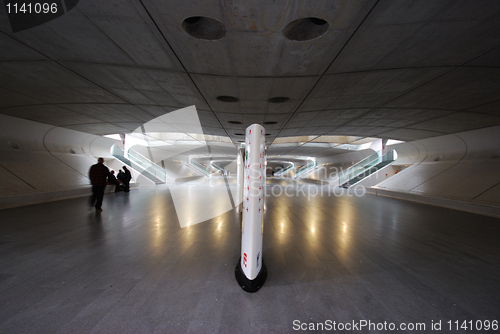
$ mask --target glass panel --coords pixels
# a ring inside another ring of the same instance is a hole
[[[339,186],[342,186],[347,183],[357,178],[356,182],[372,174],[379,169],[375,168],[372,168],[383,162],[389,162],[384,165],[387,165],[395,160],[394,150],[392,150],[382,156],[382,151],[379,151],[371,155],[350,167],[350,168],[344,171],[339,174]]]
[[[120,148],[115,145],[111,147],[111,154],[132,168],[156,183],[166,183],[166,174],[165,170],[154,163],[137,152],[130,149],[126,157],[124,151]]]

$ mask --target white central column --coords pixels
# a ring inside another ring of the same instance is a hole
[[[267,276],[267,270],[263,264],[262,255],[263,223],[264,204],[265,168],[265,130],[260,124],[253,124],[246,129],[244,180],[243,209],[242,222],[242,239],[240,261],[236,269],[236,278],[241,287],[248,292],[256,292],[263,284]]]

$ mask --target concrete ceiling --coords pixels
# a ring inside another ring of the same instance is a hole
[[[4,7],[0,5],[0,113],[100,135],[131,132],[144,123],[167,112],[192,105],[196,105],[205,134],[228,135],[235,142],[242,140],[241,132],[252,123],[277,122],[266,126],[268,143],[278,136],[319,135],[344,135],[388,138],[408,141],[500,124],[500,0],[460,0],[376,1],[330,0],[302,1],[124,0],[102,1],[80,0],[75,8],[57,19],[30,29],[13,33]],[[308,41],[295,41],[284,37],[283,30],[293,21],[311,17],[327,20],[328,28],[322,36]],[[183,30],[184,19],[201,15],[219,21],[225,28],[225,37],[215,40],[198,39]],[[238,102],[218,101],[217,96],[237,97]],[[290,98],[281,104],[267,101],[276,97]]]

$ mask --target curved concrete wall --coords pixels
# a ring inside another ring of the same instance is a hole
[[[4,115],[0,115],[0,177],[2,181],[0,185],[0,207],[15,206],[15,201],[23,198],[18,195],[64,191],[71,195],[70,189],[89,188],[89,181],[87,176],[89,167],[96,162],[96,156],[102,156],[111,160],[109,149],[115,141],[110,139],[80,132]],[[44,196],[31,196],[31,202],[43,202]],[[17,200],[6,197],[17,195]],[[31,203],[23,201],[23,205]]]
[[[390,178],[378,184],[376,188],[397,192],[478,203],[496,206],[500,206],[500,154],[500,126],[443,136],[407,143],[398,144],[392,146],[398,152],[398,158],[393,165],[412,165]]]
[[[68,129],[57,127],[53,127],[44,135],[43,142],[45,149],[53,154],[85,155],[93,159],[96,157],[102,157],[106,159],[114,159],[110,151],[110,147],[117,141],[107,138],[93,135]]]

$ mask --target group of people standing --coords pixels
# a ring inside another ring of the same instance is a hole
[[[123,191],[128,192],[129,192],[130,188],[131,172],[125,167],[127,166],[123,166],[124,172],[120,169],[118,172],[117,176],[115,176],[115,171],[113,170],[110,171],[110,175],[108,175],[107,182],[111,185],[115,185],[115,192]]]
[[[114,171],[110,171],[104,164],[104,159],[100,156],[97,163],[91,166],[89,172],[89,176],[92,186],[92,194],[90,200],[90,205],[95,206],[96,212],[102,212],[102,204],[105,188],[109,182],[109,184],[115,185],[115,192],[122,191],[129,192],[130,188],[131,173],[126,166],[122,166],[123,170],[119,170],[118,176],[114,176]]]

